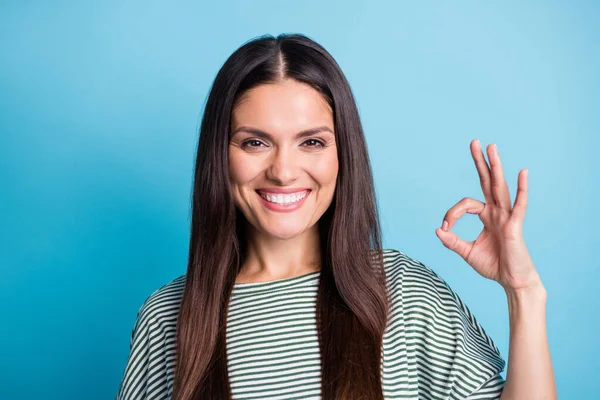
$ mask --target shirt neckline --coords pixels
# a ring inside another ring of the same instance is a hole
[[[314,279],[320,276],[321,270],[319,270],[293,277],[277,279],[269,281],[259,282],[255,282],[235,283],[233,287],[233,293],[243,293],[266,290],[276,289],[281,288],[281,289],[286,288],[301,286],[305,283],[314,283],[318,281]]]

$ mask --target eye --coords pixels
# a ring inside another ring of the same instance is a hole
[[[325,144],[321,141],[316,139],[308,139],[308,140],[303,143],[305,144],[309,143],[313,143],[316,145],[310,145],[307,147],[323,147],[324,145]]]
[[[241,147],[244,148],[248,147],[253,148],[259,148],[261,144],[264,144],[260,141],[255,139],[251,139],[242,143]],[[250,145],[252,144],[257,144],[255,145]]]

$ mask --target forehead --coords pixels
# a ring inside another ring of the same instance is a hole
[[[312,127],[317,124],[330,126],[333,130],[333,115],[331,109],[322,95],[309,85],[292,80],[287,80],[280,82],[260,85],[246,92],[232,112],[232,128],[241,125],[250,125],[275,132],[286,131],[290,130],[295,131]]]

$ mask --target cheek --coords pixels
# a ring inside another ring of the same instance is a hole
[[[246,183],[250,181],[255,178],[258,172],[256,163],[249,162],[246,158],[239,155],[235,151],[231,151],[229,155],[229,179],[233,185],[241,185]]]
[[[321,159],[316,162],[311,163],[310,170],[313,177],[317,180],[319,184],[324,186],[335,185],[338,173],[338,163],[337,156],[333,157],[329,157]]]

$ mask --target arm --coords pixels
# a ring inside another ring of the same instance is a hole
[[[499,283],[506,291],[509,308],[510,330],[510,343],[508,369],[502,399],[553,399],[557,397],[546,332],[546,303],[547,295],[525,243],[522,228],[528,204],[528,169],[521,170],[518,175],[517,195],[513,205],[496,145],[487,146],[489,166],[485,159],[480,143],[477,139],[471,142],[471,151],[479,176],[485,202],[470,198],[464,198],[449,210],[444,217],[442,227],[437,229],[436,233],[444,245],[458,254],[481,275]],[[450,230],[464,213],[477,214],[485,226],[475,241],[466,242]]]
[[[541,282],[538,286],[513,290],[506,290],[509,310],[510,334],[509,355],[506,380],[501,400],[518,399],[540,399],[549,400],[557,398],[556,387],[553,372],[546,330],[546,307],[547,293]]]

